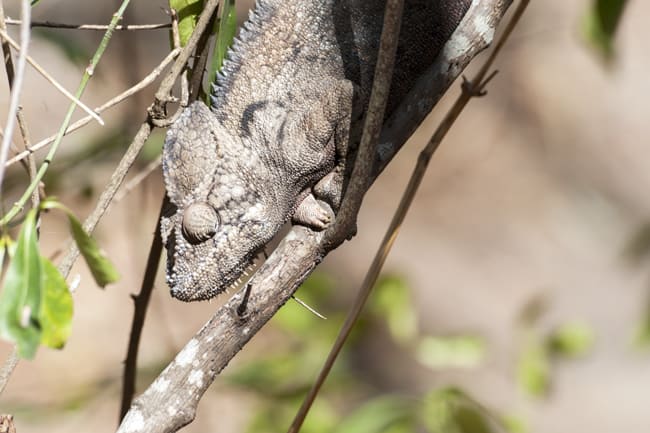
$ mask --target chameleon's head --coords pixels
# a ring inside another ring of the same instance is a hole
[[[253,156],[241,158],[241,152],[246,152],[234,138],[230,137],[207,107],[200,103],[195,103],[187,109],[169,130],[163,150],[163,170],[167,192],[173,206],[165,210],[161,223],[161,233],[168,252],[167,279],[172,296],[184,301],[204,300],[209,299],[233,286],[251,264],[256,255],[271,238],[281,223],[269,215],[270,201],[259,189],[250,187],[260,166]],[[236,158],[233,153],[220,150],[227,147],[239,150]]]
[[[184,301],[207,300],[237,284],[240,277],[252,263],[257,253],[269,239],[264,238],[267,223],[255,215],[262,207],[249,206],[235,223],[231,218],[234,213],[226,207],[218,207],[209,196],[208,201],[196,201],[174,208],[170,217],[163,217],[161,227],[163,239],[168,252],[167,269],[167,282],[170,287],[172,296]]]

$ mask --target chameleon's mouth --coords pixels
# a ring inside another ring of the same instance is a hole
[[[209,300],[224,292],[228,293],[232,289],[239,287],[242,283],[242,280],[250,276],[250,271],[253,266],[253,257],[246,257],[236,266],[226,273],[221,273],[210,268],[196,269],[190,270],[177,261],[168,261],[167,282],[169,286],[172,297],[185,302],[189,302]]]

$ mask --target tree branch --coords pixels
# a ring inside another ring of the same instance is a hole
[[[329,251],[323,245],[324,232],[314,232],[302,226],[294,226],[266,262],[262,265],[249,282],[252,288],[245,317],[238,315],[237,310],[243,296],[242,292],[235,294],[187,344],[143,394],[135,400],[117,432],[174,432],[193,420],[199,400],[217,375],[237,353],[291,296]],[[436,103],[444,91],[474,57],[491,43],[497,25],[510,4],[511,0],[474,0],[472,6],[432,67],[418,82],[416,87],[387,122],[380,135],[380,143],[370,179],[374,180]],[[396,125],[396,119],[402,119],[405,125]],[[412,113],[408,118],[405,113]]]

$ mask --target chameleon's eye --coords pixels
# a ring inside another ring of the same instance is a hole
[[[215,234],[219,223],[219,219],[216,211],[208,204],[204,202],[196,202],[188,206],[183,213],[182,222],[182,233],[185,239],[192,244],[198,244],[212,238]]]

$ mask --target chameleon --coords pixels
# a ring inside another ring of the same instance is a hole
[[[207,300],[235,285],[264,247],[288,221],[322,231],[331,224],[343,193],[350,156],[358,141],[371,90],[383,20],[385,0],[258,0],[228,53],[222,69],[211,88],[210,107],[199,100],[188,106],[168,130],[163,147],[163,178],[171,205],[164,213],[160,223],[162,240],[167,250],[166,278],[173,297],[183,301]],[[471,0],[406,0],[386,113],[387,118],[406,95],[417,79],[432,63],[468,9]]]

